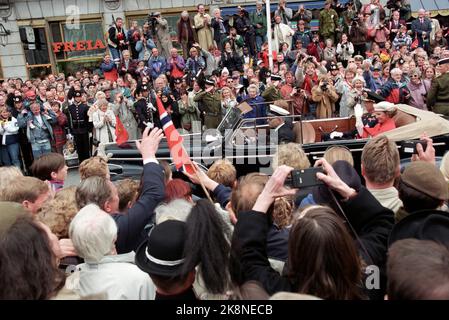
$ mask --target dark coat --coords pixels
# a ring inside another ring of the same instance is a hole
[[[279,144],[286,143],[295,142],[295,135],[291,126],[287,123],[286,123],[281,127],[279,128],[278,133],[278,142]]]
[[[271,268],[267,255],[266,239],[271,223],[268,215],[260,212],[251,211],[238,213],[239,218],[234,230],[233,239],[233,251],[239,253],[241,275],[243,281],[254,280],[259,281],[270,295],[280,291],[297,292],[298,286],[285,276],[281,276],[278,272]],[[367,255],[360,247],[358,242],[356,243],[360,254],[368,265],[375,265],[380,266],[385,265],[388,242],[388,238],[394,223],[394,217],[392,211],[381,206],[380,204],[368,190],[362,187],[357,196],[341,205],[349,221],[358,235],[361,242],[366,249]]]
[[[139,198],[129,210],[127,214],[111,214],[116,223],[118,228],[118,232],[116,244],[117,254],[127,253],[136,249],[146,238],[144,230],[147,225],[153,222],[154,216],[154,210],[159,203],[163,200],[165,189],[163,168],[159,164],[153,163],[144,164],[142,182],[142,192]]]

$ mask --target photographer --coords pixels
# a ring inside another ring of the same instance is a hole
[[[342,12],[343,22],[343,27],[342,32],[348,34],[349,32],[350,27],[355,18],[357,18],[357,11],[354,6],[354,4],[352,1],[348,1],[350,2],[346,3],[345,9],[343,13]]]
[[[405,25],[401,25],[393,41],[392,45],[395,50],[399,50],[401,46],[405,45],[409,50],[413,41],[409,34],[407,32],[407,28]]]
[[[108,33],[108,47],[114,61],[121,58],[121,52],[127,48],[128,44],[125,31],[123,27],[123,19],[119,17],[113,22],[113,25],[109,28]]]
[[[245,44],[244,38],[241,36],[237,34],[237,30],[233,27],[231,27],[230,30],[229,36],[226,37],[223,41],[223,47],[224,49],[226,43],[230,42],[231,48],[240,56],[244,55],[242,49]]]
[[[397,11],[400,16],[401,21],[402,20],[407,21],[410,19],[411,15],[411,10],[410,1],[408,0],[388,0],[386,6],[388,9],[392,10]]]
[[[299,22],[302,21],[305,23],[305,28],[308,29],[310,28],[309,25],[313,17],[312,12],[309,10],[307,10],[305,9],[303,4],[301,4],[300,6],[299,4],[298,10],[293,16],[291,20],[293,21],[297,21],[299,26]]]
[[[356,55],[360,55],[364,57],[366,56],[367,44],[367,31],[366,27],[364,23],[360,17],[355,17],[357,18],[354,18],[351,24],[349,31],[349,38],[352,42],[354,47],[354,54]]]
[[[156,47],[156,46],[152,39],[151,38],[147,38],[143,33],[140,38],[136,43],[136,50],[138,53],[138,60],[147,62],[151,55],[152,49]]]
[[[222,43],[227,34],[226,25],[224,20],[221,15],[221,10],[217,7],[214,11],[214,18],[212,19],[211,26],[213,28],[214,32],[214,40],[219,50],[223,49]]]
[[[337,46],[336,52],[338,56],[338,60],[343,63],[341,64],[346,68],[348,64],[348,60],[353,57],[354,51],[354,47],[352,43],[348,41],[348,37],[346,34],[342,34],[341,41]]]
[[[307,47],[307,54],[313,57],[318,61],[322,60],[323,53],[325,46],[323,42],[320,42],[319,36],[320,35],[315,32],[313,34],[312,41]]]
[[[277,10],[275,12],[275,16],[278,15],[281,17],[281,22],[288,25],[290,20],[292,20],[293,14],[293,10],[289,8],[286,7],[286,0],[280,0],[279,3]]]
[[[312,88],[312,100],[317,103],[316,116],[318,119],[333,118],[335,111],[335,102],[338,100],[339,96],[336,91],[335,88],[327,75],[325,75],[320,77],[319,84]]]
[[[308,48],[306,47],[311,43],[312,39],[310,30],[306,30],[305,25],[306,22],[303,20],[299,20],[298,24],[298,28],[294,34],[293,36],[292,43],[296,44],[298,40],[300,40],[304,48]]]
[[[373,37],[374,42],[378,44],[380,48],[384,48],[385,47],[385,43],[388,39],[389,34],[390,32],[386,25],[385,25],[383,19],[382,21],[369,31],[369,35],[372,39]]]
[[[196,78],[198,73],[205,68],[205,63],[204,59],[200,54],[200,46],[196,43],[195,42],[190,50],[190,56],[187,60],[186,64],[185,73],[188,74],[189,80]]]
[[[153,31],[156,36],[157,42],[156,44],[159,51],[160,55],[167,59],[170,56],[170,52],[172,48],[172,43],[168,28],[168,23],[166,19],[162,18],[160,12],[156,12],[148,18],[150,20],[154,19],[152,23],[154,29]]]

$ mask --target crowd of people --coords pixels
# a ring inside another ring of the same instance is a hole
[[[387,294],[388,299],[449,299],[447,274],[449,255],[448,241],[449,155],[443,158],[441,168],[437,167],[432,139],[422,136],[427,148],[418,145],[418,152],[409,166],[402,170],[397,145],[382,134],[372,139],[363,148],[361,170],[365,186],[354,165],[351,152],[340,145],[328,149],[322,158],[312,165],[299,144],[280,144],[274,158],[272,176],[254,172],[237,178],[237,170],[229,160],[217,160],[206,173],[195,164],[196,174],[184,173],[185,178],[174,177],[169,165],[155,158],[163,133],[160,128],[146,128],[138,147],[142,157],[143,171],[140,182],[129,179],[111,183],[107,160],[99,155],[82,162],[79,168],[81,181],[77,186],[64,187],[67,170],[63,156],[57,153],[46,154],[33,161],[32,176],[25,176],[14,166],[0,167],[0,281],[0,299],[130,299],[143,300],[280,299],[380,300]],[[293,170],[307,170],[311,165],[323,167],[317,178],[323,183],[299,189],[289,186],[287,179]],[[210,193],[209,201],[201,191],[200,185]]]
[[[133,21],[128,31],[118,17],[108,32],[108,51],[97,71],[82,70],[73,75],[51,74],[42,79],[7,79],[0,90],[0,134],[1,140],[0,197],[0,299],[127,299],[150,300],[245,299],[385,299],[449,299],[448,260],[449,155],[444,156],[438,168],[432,139],[423,134],[424,146],[418,144],[412,163],[403,169],[396,144],[382,134],[396,127],[392,119],[399,103],[449,116],[449,82],[445,80],[449,71],[448,28],[422,9],[414,20],[405,1],[389,1],[386,9],[376,0],[365,5],[350,1],[344,6],[329,0],[319,14],[319,30],[310,29],[315,13],[301,6],[294,8],[282,0],[273,14],[272,47],[268,46],[265,4],[258,1],[254,13],[239,7],[235,16],[223,18],[219,8],[208,14],[201,3],[193,20],[186,11],[179,16],[177,35],[181,50],[173,48],[166,20],[160,12],[152,13],[143,27]],[[253,109],[242,116],[261,119],[277,108],[305,118],[356,117],[355,137],[370,138],[363,149],[360,168],[356,168],[350,150],[338,145],[328,149],[323,158],[312,163],[287,129],[290,124],[276,116],[267,123],[283,135],[272,163],[273,174],[250,173],[241,177],[229,159],[218,160],[205,173],[195,164],[196,173],[173,178],[170,166],[156,157],[163,130],[157,107],[159,99],[179,132],[196,133],[218,126],[225,115],[244,101]],[[115,142],[120,121],[141,154],[143,171],[140,181],[127,179],[112,183],[106,157],[92,155],[92,146]],[[304,170],[314,166],[323,167],[317,178],[322,184],[302,189],[290,188],[287,179],[293,170]],[[75,150],[79,159],[80,184],[65,188],[68,167],[65,155]],[[270,71],[270,55],[275,61]]]

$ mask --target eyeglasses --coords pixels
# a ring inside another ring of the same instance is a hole
[[[419,75],[415,75],[417,74],[410,76],[413,78],[419,78]]]

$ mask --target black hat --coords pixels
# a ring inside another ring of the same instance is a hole
[[[23,100],[22,96],[14,96],[13,101],[15,102],[19,102],[23,101]]]
[[[357,191],[361,189],[362,185],[360,176],[358,174],[351,164],[344,160],[340,160],[335,162],[332,166],[334,170],[339,177],[344,182],[350,187]],[[333,204],[332,198],[329,190],[326,185],[320,185],[313,188],[312,193],[315,202],[322,205],[329,204]]]
[[[379,103],[385,101],[385,98],[382,96],[370,90],[368,91],[366,91],[368,96],[368,98],[366,99],[374,101],[375,103]]]
[[[153,227],[148,236],[147,241],[143,242],[136,250],[135,262],[138,267],[145,272],[151,275],[170,277],[175,277],[181,275],[181,271],[185,259],[184,254],[184,249],[186,238],[186,226],[185,222],[174,220],[167,220]]]
[[[425,210],[413,213],[404,218],[396,224],[393,228],[389,238],[389,246],[391,246],[394,242],[402,239],[411,238],[422,240],[432,240],[443,244],[449,247],[449,215],[447,212],[436,210]]]
[[[271,76],[271,80],[274,81],[281,81],[282,79],[282,77],[276,74],[272,74]]]
[[[175,78],[174,81],[175,84],[181,84],[182,82],[181,78]]]
[[[75,90],[74,93],[74,97],[82,97],[82,92],[79,90]]]
[[[265,74],[266,78],[272,77],[271,76],[271,72],[269,71],[268,70]]]
[[[209,78],[205,80],[205,84],[208,85],[216,86],[215,85],[215,81]]]

